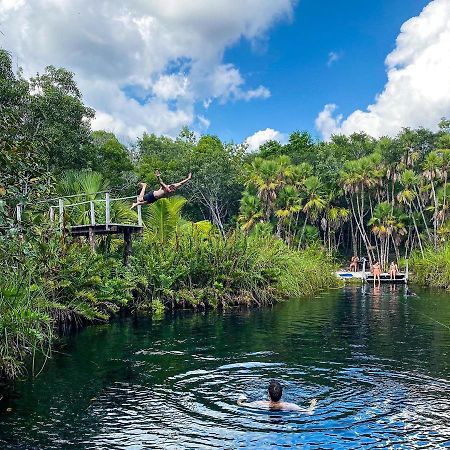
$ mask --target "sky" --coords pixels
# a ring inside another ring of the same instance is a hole
[[[364,131],[373,136],[394,135],[404,126],[436,128],[441,116],[450,117],[450,0],[381,0],[366,2],[355,0],[132,0],[125,2],[118,0],[0,0],[0,46],[7,49],[27,76],[43,71],[46,65],[62,66],[74,72],[85,102],[97,111],[92,128],[112,131],[124,141],[132,142],[144,132],[175,136],[185,124],[200,134],[215,134],[225,141],[247,142],[251,151],[269,139],[286,140],[294,130],[309,131],[316,139],[329,139],[332,134]]]

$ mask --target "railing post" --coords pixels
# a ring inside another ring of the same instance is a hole
[[[22,206],[21,204],[17,204],[16,207],[16,218],[18,223],[20,224],[22,220]]]
[[[105,222],[106,226],[106,230],[109,230],[110,218],[110,194],[108,193],[105,194],[106,213]]]
[[[49,216],[51,224],[55,223],[54,222],[54,209],[52,205],[49,210]]]
[[[143,225],[142,216],[142,210],[141,205],[138,205],[137,207],[138,221],[138,225],[141,226]]]
[[[95,224],[95,211],[94,202],[92,201],[90,201],[90,215],[91,225],[94,226]]]
[[[64,201],[63,199],[59,199],[58,201],[59,207],[59,226],[61,231],[63,231],[64,227]]]

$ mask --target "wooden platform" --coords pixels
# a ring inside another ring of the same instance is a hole
[[[405,273],[398,273],[394,279],[391,279],[388,273],[382,273],[380,276],[380,282],[383,283],[395,283],[407,283],[407,278]],[[373,283],[374,279],[373,275],[371,273],[365,280],[369,283]]]
[[[96,235],[126,234],[139,233],[143,231],[143,225],[122,224],[118,224],[112,223],[107,225],[106,224],[84,225],[77,225],[68,227],[69,233],[73,236],[84,236],[89,237],[93,233]]]

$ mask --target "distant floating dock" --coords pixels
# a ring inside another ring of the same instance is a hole
[[[363,271],[353,272],[344,270],[336,271],[336,275],[341,279],[346,280],[357,280],[361,282],[366,282],[370,283],[375,281],[371,272],[361,272]],[[382,273],[380,276],[380,282],[383,283],[406,284],[408,281],[408,275],[407,271],[405,272],[399,272],[392,280],[389,273]]]

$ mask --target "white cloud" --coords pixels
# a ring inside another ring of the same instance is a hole
[[[328,58],[327,65],[329,67],[335,62],[337,62],[340,58],[341,60],[342,55],[341,53],[332,51],[328,54]]]
[[[388,80],[382,93],[377,96],[375,102],[367,107],[367,111],[356,110],[345,118],[341,115],[333,116],[336,106],[328,103],[316,119],[316,126],[326,140],[334,133],[350,134],[354,132],[364,131],[373,136],[394,135],[400,131],[402,127],[414,127],[423,126],[435,130],[441,117],[450,115],[450,0],[434,0],[425,7],[420,15],[409,20],[402,25],[400,33],[396,41],[396,48],[386,57],[387,74]]]
[[[248,137],[245,142],[248,146],[248,151],[256,151],[262,145],[266,142],[270,140],[275,140],[282,143],[286,142],[286,136],[282,133],[278,131],[271,128],[266,128],[265,130],[261,130]]]
[[[195,107],[202,104],[209,105],[212,101],[247,100],[269,97],[270,91],[264,86],[248,86],[237,66],[223,63],[223,56],[226,49],[243,39],[254,43],[264,38],[266,32],[276,22],[290,17],[296,0],[242,0],[237,2],[226,0],[215,0],[213,6],[210,0],[142,0],[95,2],[91,0],[0,0],[0,18],[1,26],[0,45],[10,51],[28,76],[41,72],[47,64],[68,68],[75,73],[86,102],[99,112],[94,127],[109,126],[129,137],[143,129],[156,133],[175,134],[182,126],[194,123],[196,118]],[[124,93],[133,94],[138,101],[129,98]]]
[[[197,117],[198,121],[201,126],[201,128],[205,130],[209,128],[210,124],[210,122],[208,119],[201,115],[198,115]]]

